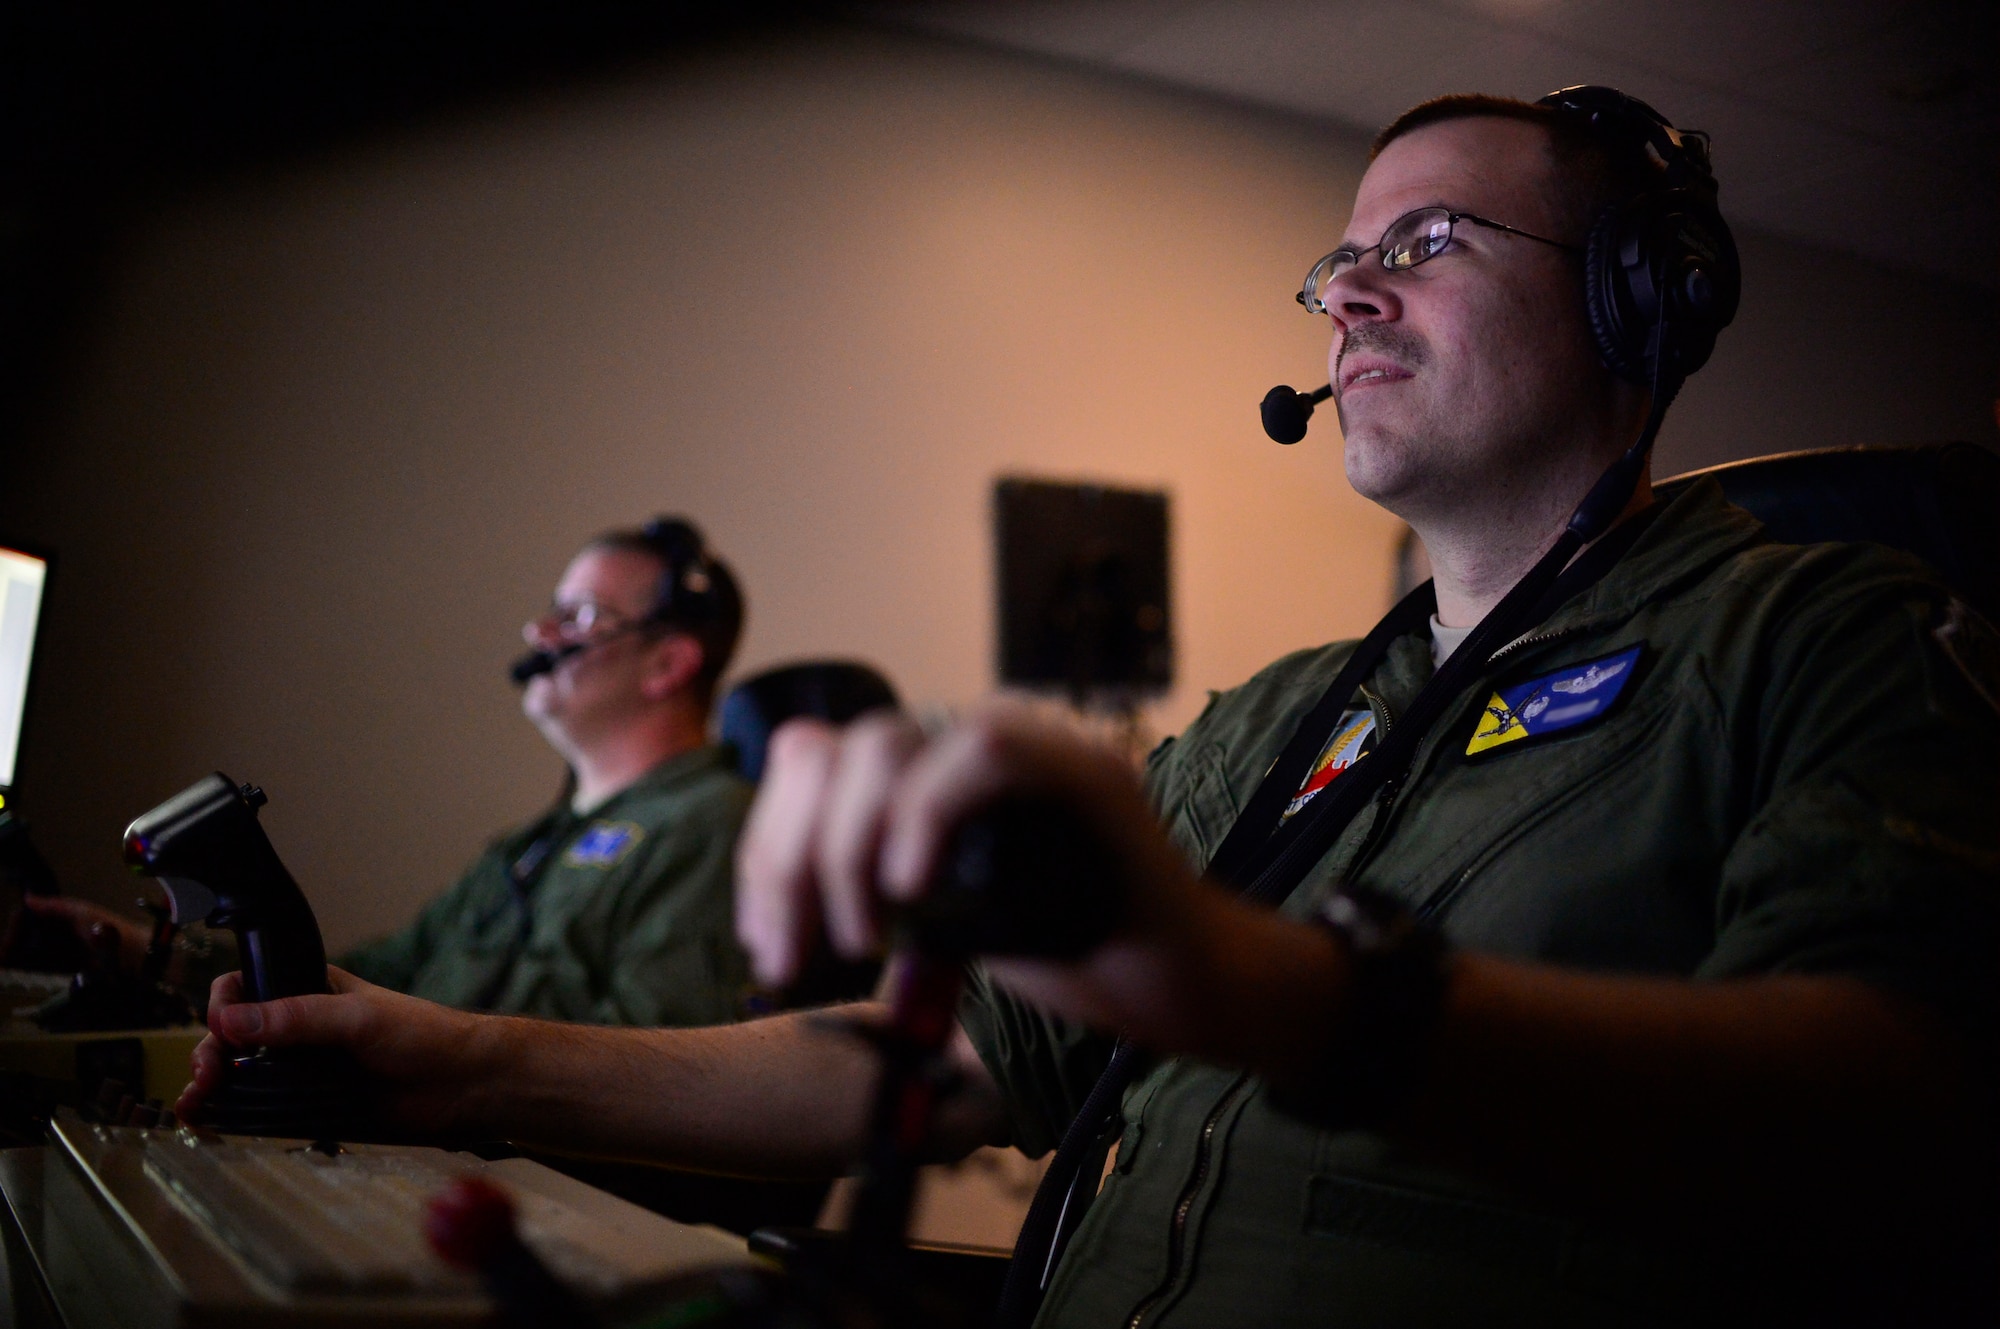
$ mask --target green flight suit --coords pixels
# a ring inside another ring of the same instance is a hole
[[[583,1022],[626,1025],[708,1025],[736,1020],[749,981],[747,961],[733,937],[733,850],[752,795],[723,748],[708,747],[669,759],[585,815],[563,807],[494,841],[452,889],[426,907],[410,927],[337,958],[336,963],[373,982],[444,1004]],[[546,863],[532,887],[526,928],[509,873],[536,842],[548,838]]]
[[[1713,980],[1778,972],[1851,974],[1917,996],[1990,1049],[1995,1025],[1996,900],[2000,891],[2000,716],[1978,658],[1994,659],[1993,635],[1910,560],[1870,546],[1778,546],[1707,482],[1676,498],[1614,569],[1501,657],[1426,739],[1389,811],[1365,810],[1283,907],[1302,916],[1347,876],[1403,900],[1465,949],[1579,968]],[[1257,1079],[1177,1058],[1158,1065],[1127,1089],[1117,1162],[1064,1257],[1037,1323],[1052,1329],[1130,1325],[1422,1325],[1704,1323],[1798,1305],[1797,1289],[1756,1252],[1638,1236],[1421,1161],[1382,1134],[1321,1129],[1275,1108]],[[1211,703],[1184,735],[1154,753],[1147,781],[1172,837],[1197,864],[1208,861],[1273,759],[1354,648],[1351,642],[1292,654]],[[1035,1155],[1054,1145],[1107,1057],[1108,1041],[1036,1012],[975,973],[961,1017],[1008,1103],[1015,1143]],[[1643,644],[1638,669],[1615,708],[1596,722],[1468,759],[1465,749],[1494,690]],[[1401,639],[1362,690],[1384,732],[1432,673],[1428,635]]]

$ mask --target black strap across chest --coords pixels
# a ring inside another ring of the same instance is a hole
[[[506,875],[509,894],[499,907],[515,912],[516,929],[504,961],[496,968],[480,991],[469,1004],[471,1010],[489,1010],[507,984],[515,965],[526,950],[533,931],[533,903],[535,891],[550,867],[554,849],[581,824],[578,818],[558,811],[549,827],[536,836],[508,866]]]

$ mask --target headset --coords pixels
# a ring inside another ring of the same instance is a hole
[[[1585,244],[1583,294],[1588,323],[1601,361],[1613,373],[1670,400],[1686,377],[1706,364],[1718,333],[1733,320],[1740,300],[1741,266],[1732,233],[1717,206],[1718,185],[1711,167],[1707,134],[1678,130],[1649,104],[1606,86],[1580,85],[1552,92],[1534,104],[1578,119],[1617,162],[1645,162],[1650,184],[1628,200],[1605,207],[1594,220]],[[1302,439],[1314,405],[1331,394],[1330,386],[1304,394],[1281,385],[1265,397],[1262,409],[1267,434],[1283,444]]]
[[[663,568],[651,607],[645,616],[632,626],[665,625],[691,629],[703,628],[740,610],[741,600],[732,573],[711,553],[697,526],[683,517],[661,515],[650,520],[633,536],[609,537],[610,544],[629,546],[635,543],[657,558]],[[520,687],[539,675],[550,672],[564,661],[587,650],[594,642],[573,642],[552,650],[540,649],[529,652],[509,666],[509,677]]]
[[[1608,206],[1596,217],[1585,245],[1585,309],[1599,354],[1607,369],[1627,380],[1647,387],[1664,378],[1680,381],[1706,364],[1718,333],[1734,319],[1741,294],[1740,262],[1731,231],[1717,206],[1718,185],[1711,167],[1707,134],[1678,130],[1649,104],[1607,87],[1582,85],[1550,93],[1535,104],[1581,119],[1615,157],[1647,161],[1656,183],[1625,203]]]
[[[704,625],[723,615],[734,588],[733,579],[709,550],[699,529],[683,517],[656,516],[639,529],[638,540],[659,559],[663,570],[652,607],[645,622],[691,627]]]

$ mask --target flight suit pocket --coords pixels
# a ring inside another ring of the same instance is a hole
[[[1456,857],[1460,865],[1418,905],[1419,914],[1437,918],[1474,879],[1480,876],[1549,821],[1583,811],[1590,822],[1601,825],[1605,809],[1620,809],[1626,814],[1649,803],[1641,789],[1631,787],[1635,774],[1627,769],[1643,749],[1658,746],[1673,715],[1663,689],[1646,694],[1601,725],[1571,737],[1557,737],[1542,745],[1462,764],[1448,776],[1461,802],[1480,809],[1477,817],[1462,817],[1439,857],[1447,864]],[[1639,771],[1636,782],[1643,787],[1650,777]],[[1423,828],[1434,836],[1440,828]]]
[[[1122,1108],[1122,1127],[1117,1144],[1113,1168],[1118,1175],[1129,1174],[1139,1158],[1146,1132],[1146,1108],[1156,1094],[1167,1069],[1163,1065],[1147,1075],[1126,1095]]]
[[[523,944],[524,904],[509,893],[496,891],[490,898],[479,901],[476,908],[465,913],[454,942],[454,949],[475,956],[495,956],[511,954]]]
[[[1169,837],[1198,865],[1206,865],[1233,825],[1240,810],[1222,760],[1222,749],[1210,743],[1192,758],[1192,770],[1183,796],[1168,827]]]
[[[1351,1177],[1322,1175],[1308,1180],[1305,1226],[1310,1234],[1343,1239],[1456,1261],[1469,1260],[1501,1264],[1520,1271],[1553,1277],[1561,1271],[1570,1235],[1570,1225],[1561,1220],[1471,1200]]]

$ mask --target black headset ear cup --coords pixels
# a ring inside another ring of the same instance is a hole
[[[1639,384],[1651,384],[1646,354],[1646,328],[1631,316],[1629,286],[1621,254],[1630,231],[1628,210],[1609,205],[1597,215],[1586,242],[1584,259],[1585,309],[1600,359],[1614,374]]]
[[[661,516],[649,521],[642,530],[642,536],[663,563],[663,572],[653,614],[658,619],[696,620],[705,617],[711,607],[708,596],[713,580],[708,570],[705,542],[698,528],[683,518]]]
[[[1664,351],[1673,372],[1685,376],[1698,371],[1711,356],[1719,331],[1732,322],[1740,301],[1741,277],[1740,260],[1727,224],[1711,201],[1692,191],[1677,191],[1661,214],[1656,250],[1663,256],[1661,297],[1669,306],[1669,334]]]

